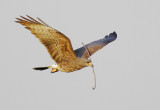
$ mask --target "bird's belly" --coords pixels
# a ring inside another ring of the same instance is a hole
[[[72,72],[80,69],[69,67],[70,68],[66,67],[62,67],[61,69],[60,67],[60,71],[65,72]]]
[[[62,64],[57,66],[59,66],[59,68],[58,69],[63,72],[71,72],[82,69],[83,67],[79,65],[70,63],[71,64],[67,64],[63,65]]]

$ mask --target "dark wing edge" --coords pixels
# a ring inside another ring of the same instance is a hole
[[[88,50],[90,54],[90,57],[92,55],[99,50],[105,46],[109,43],[110,43],[115,40],[116,40],[117,36],[116,32],[112,32],[114,33],[110,33],[109,36],[107,35],[102,39],[97,40],[85,45]],[[87,50],[83,47],[81,47],[75,50],[74,51],[77,57],[82,58],[89,58],[88,53],[87,55]]]

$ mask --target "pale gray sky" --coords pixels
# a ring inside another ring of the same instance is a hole
[[[1,49],[0,66],[0,110],[6,110],[70,110],[159,110],[160,108],[160,57],[160,13],[159,0],[78,0],[40,0],[1,0],[0,7],[1,18],[0,22],[1,36],[0,51]],[[95,91],[92,90],[93,81],[92,68],[86,68],[69,74],[58,72],[54,74],[50,74],[51,70],[41,71],[43,72],[31,70],[34,66],[47,66],[55,63],[50,57],[43,45],[27,30],[20,25],[14,22],[16,17],[20,16],[29,15],[33,17],[39,17],[52,27],[62,32],[70,38],[74,49],[82,46],[81,42],[88,43],[92,41],[97,40],[114,31],[117,31],[118,39],[102,49],[92,56],[92,59],[95,66],[95,70],[97,77],[97,87]]]

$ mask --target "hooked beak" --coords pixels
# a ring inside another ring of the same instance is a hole
[[[88,62],[88,66],[94,67],[94,66],[91,61],[89,64]]]

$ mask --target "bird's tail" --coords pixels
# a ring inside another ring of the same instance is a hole
[[[50,66],[46,67],[36,67],[32,69],[37,70],[41,70],[39,71],[45,70],[50,68]]]
[[[42,71],[48,69],[52,69],[51,73],[54,73],[60,71],[57,69],[57,65],[55,65],[57,64],[45,67],[36,67],[32,69],[37,70],[38,70]]]

